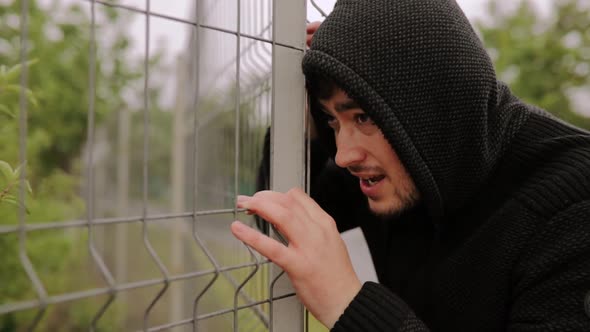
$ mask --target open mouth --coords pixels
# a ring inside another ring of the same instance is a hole
[[[362,183],[368,187],[371,187],[377,184],[385,178],[385,176],[384,175],[380,175],[378,176],[377,176],[369,178],[361,178]]]

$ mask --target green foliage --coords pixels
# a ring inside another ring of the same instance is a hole
[[[488,3],[488,12],[492,19],[489,23],[479,22],[478,27],[481,32],[485,45],[491,50],[499,77],[510,85],[515,94],[528,102],[536,105],[577,126],[590,129],[590,119],[574,112],[569,95],[571,88],[585,88],[590,90],[590,0],[560,0],[552,2],[551,17],[545,18],[536,12],[533,1],[521,0],[517,9],[512,12],[501,11],[501,1],[491,0]]]
[[[11,166],[7,162],[0,160],[0,204],[9,204],[19,206],[16,194],[20,186],[20,174],[22,169],[20,166],[13,170]],[[28,181],[24,181],[25,189],[29,194],[33,192]]]
[[[28,59],[38,59],[36,65],[28,67],[28,88],[35,92],[36,100],[31,98],[28,117],[28,129],[33,137],[44,140],[37,147],[38,163],[29,163],[29,167],[37,168],[33,174],[46,175],[57,167],[69,172],[74,165],[86,138],[87,132],[90,92],[90,19],[81,4],[75,3],[66,6],[56,1],[48,8],[42,8],[34,1],[29,1],[29,18]],[[96,88],[94,110],[97,123],[105,119],[108,113],[124,105],[122,89],[140,76],[142,61],[129,61],[128,51],[130,45],[128,37],[121,32],[125,30],[120,27],[120,32],[109,37],[108,41],[97,40],[94,84]],[[20,1],[14,1],[11,5],[0,7],[0,39],[14,46],[10,51],[0,53],[0,64],[20,64],[20,29],[9,24],[11,20],[6,18],[20,14]],[[95,28],[97,38],[112,32],[123,21],[113,9],[103,6],[97,6],[98,10]],[[16,160],[16,153],[12,151],[4,151],[9,147],[0,147],[1,155],[13,164]],[[18,84],[20,66],[16,65],[9,74],[8,79],[16,78],[13,84]],[[11,103],[18,106],[18,96],[14,95],[1,104]],[[15,114],[16,109],[8,107],[8,113]]]
[[[88,4],[53,1],[43,7],[33,0],[29,0],[26,64],[21,65],[20,19],[21,1],[13,1],[0,7],[0,107],[0,221],[0,227],[18,226],[20,173],[25,170],[25,222],[29,223],[74,220],[84,217],[85,205],[80,195],[81,187],[80,154],[86,140],[91,93],[89,74],[92,68],[90,58],[91,42]],[[66,271],[91,271],[87,257],[83,256],[88,239],[63,232],[26,232],[27,242],[21,242],[18,232],[0,234],[0,305],[36,299],[37,293],[23,267],[22,253],[30,260],[49,294],[53,295],[71,291],[73,285],[79,284],[79,276]],[[125,105],[123,89],[141,77],[142,59],[132,59],[129,54],[130,41],[123,27],[127,22],[112,8],[97,5],[96,37],[108,34],[108,40],[97,40],[94,84],[96,88],[94,108],[96,126],[100,126],[109,114]],[[94,303],[86,303],[66,312],[51,309],[46,312],[38,330],[86,330],[99,307]],[[0,316],[0,331],[24,331],[36,312],[25,312]],[[20,128],[21,104],[21,92],[25,95],[26,123],[26,163],[19,156],[20,136],[25,128]],[[26,89],[21,86],[22,70],[26,70]],[[97,274],[92,274],[90,278],[101,279]],[[106,326],[111,326],[113,322],[101,322]]]
[[[0,133],[3,134],[9,126],[13,127],[17,120],[18,108],[18,104],[14,101],[19,99],[23,91],[27,100],[31,105],[38,106],[37,101],[30,89],[24,89],[17,83],[21,75],[22,67],[20,63],[9,68],[4,65],[0,65],[0,117],[3,121],[0,127]],[[0,203],[9,204],[18,206],[17,194],[20,182],[21,165],[14,170],[8,162],[0,160]],[[29,182],[26,180],[25,185],[28,192],[32,192]],[[29,67],[37,61],[35,60],[26,63],[24,67]],[[18,141],[14,141],[13,147],[18,147]]]

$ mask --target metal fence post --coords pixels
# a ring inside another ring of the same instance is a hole
[[[185,104],[186,97],[184,88],[178,88],[176,94],[176,99],[174,107],[173,124],[172,154],[171,181],[171,208],[174,213],[182,213],[185,209],[185,164],[186,166],[185,153],[186,149],[185,142],[185,120],[184,118],[186,109]],[[185,262],[184,251],[184,235],[187,231],[184,220],[182,221],[176,221],[172,227],[170,239],[170,259],[173,274],[180,274],[182,270],[182,266]],[[178,286],[171,288],[169,316],[170,321],[173,322],[182,320],[183,316],[184,295],[181,288]],[[184,56],[180,55],[177,58],[176,75],[180,86],[184,87],[188,80],[186,73],[186,61]],[[181,327],[177,327],[170,330],[173,331],[181,331]]]
[[[273,32],[272,36],[273,46],[273,76],[272,80],[273,88],[271,136],[271,189],[284,192],[294,187],[304,188],[305,182],[305,166],[304,81],[301,72],[301,62],[303,54],[306,16],[305,2],[286,0],[275,0],[273,4]],[[304,331],[304,312],[303,307],[296,298],[291,297],[283,300],[276,300],[271,303],[271,331],[292,332]],[[271,285],[271,298],[278,295],[293,292],[293,288],[286,275],[280,276],[281,270],[273,265],[271,280],[279,279]]]

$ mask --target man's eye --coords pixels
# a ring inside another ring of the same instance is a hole
[[[326,116],[326,123],[327,123],[329,127],[334,128],[337,126],[337,121],[334,117],[327,115]]]
[[[366,114],[362,113],[364,114],[359,114],[355,115],[355,119],[356,123],[361,124],[372,124],[373,122],[370,117]]]

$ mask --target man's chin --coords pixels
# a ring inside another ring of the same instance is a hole
[[[377,202],[368,197],[368,203],[370,212],[377,217],[381,219],[393,219],[397,217],[407,210],[414,206],[415,204],[414,200],[409,200],[406,202],[402,201],[384,202]]]
[[[388,206],[374,202],[369,198],[369,209],[372,214],[381,219],[389,219],[394,218],[400,215],[403,211],[402,207],[397,205],[391,204]]]
[[[403,211],[404,210],[396,210],[382,211],[370,209],[371,213],[376,217],[381,220],[388,220],[395,219],[401,215]]]

